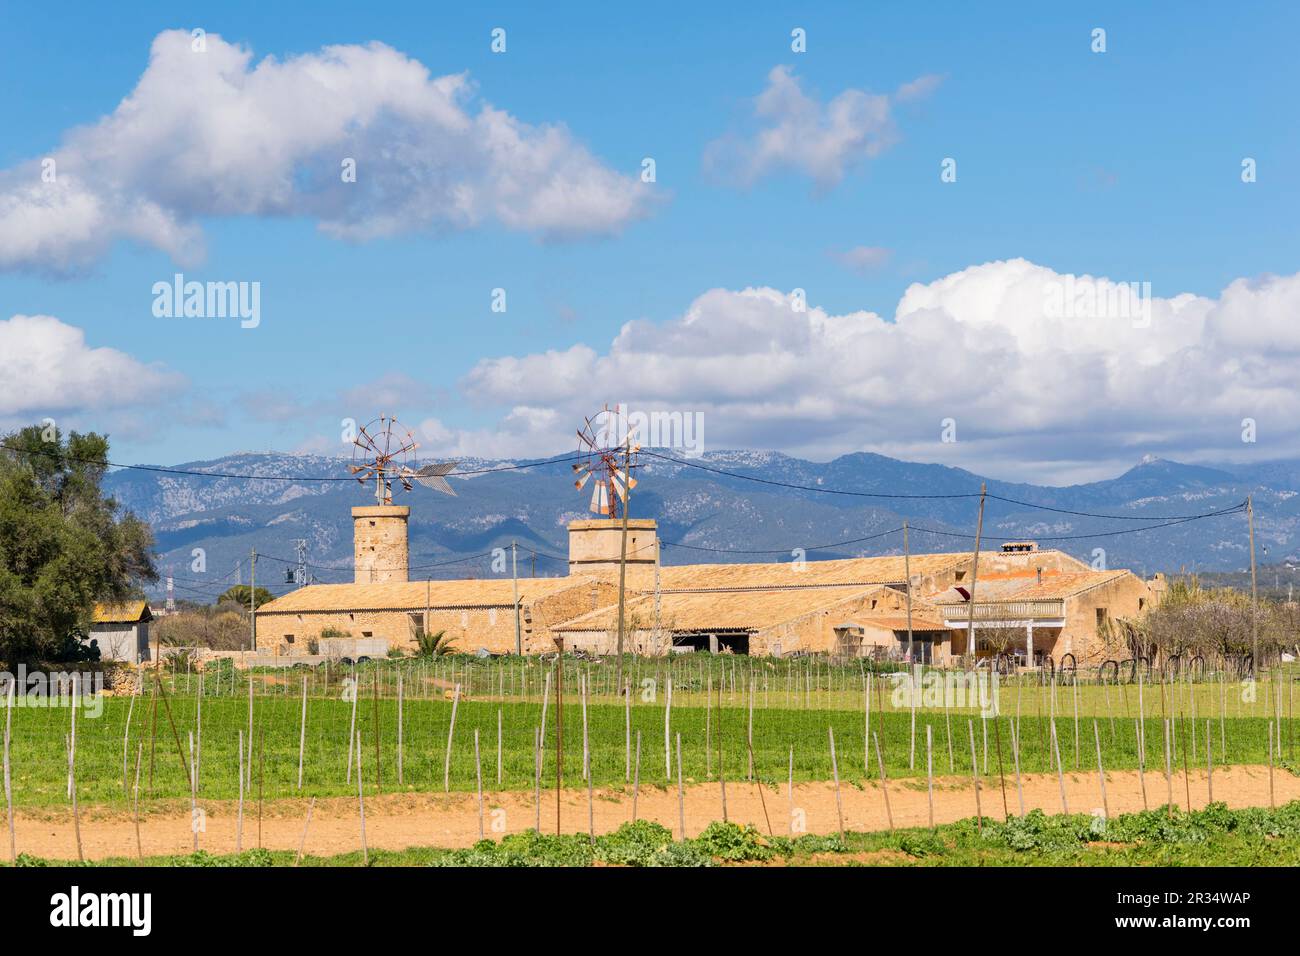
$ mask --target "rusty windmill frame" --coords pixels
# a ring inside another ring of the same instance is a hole
[[[456,468],[457,462],[435,462],[416,468],[415,451],[420,447],[412,432],[402,426],[394,416],[381,416],[360,428],[353,442],[353,455],[349,470],[361,485],[374,480],[376,504],[381,505],[392,505],[392,484],[395,479],[405,491],[411,491],[415,483],[442,493],[455,496],[455,492],[445,477]]]

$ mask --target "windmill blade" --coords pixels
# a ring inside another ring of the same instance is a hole
[[[584,472],[578,480],[574,482],[574,485],[577,490],[581,490],[590,479],[592,475],[590,470]]]
[[[601,513],[605,510],[606,490],[603,483],[598,483],[593,486],[592,495],[589,510],[594,513]]]

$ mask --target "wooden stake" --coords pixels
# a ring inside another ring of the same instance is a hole
[[[884,800],[889,830],[892,832],[894,827],[888,792],[887,781],[884,764],[877,735],[873,735],[873,739],[876,751],[881,789]]]
[[[362,749],[359,731],[355,742],[359,808],[360,836],[363,853],[363,864],[368,866],[368,849],[366,835],[362,762]]]
[[[968,726],[971,760],[971,773],[974,789],[977,814],[977,831],[982,833],[982,810],[979,775],[976,757],[975,735],[973,729],[973,719],[968,719]]]
[[[1105,782],[1105,773],[1104,769],[1098,724],[1094,719],[1094,732],[1099,779],[1105,819],[1109,821],[1109,810]]]
[[[1268,729],[1269,735],[1268,760],[1269,760],[1269,781],[1270,809],[1276,809],[1274,782],[1274,752],[1273,729],[1272,723],[1270,720]]]
[[[297,867],[300,863],[303,856],[306,839],[316,798],[312,797],[310,801],[304,826],[300,840],[300,844],[296,855],[294,867]]]
[[[8,689],[5,726],[3,744],[3,782],[6,804],[10,847],[11,865],[16,865],[16,839],[12,798],[11,769],[11,719],[15,704],[15,681],[11,678]]]
[[[540,798],[541,759],[542,733],[540,726],[534,728],[534,789],[536,817],[535,822],[535,830],[540,833],[540,817],[541,813]]]
[[[1137,737],[1137,752],[1139,779],[1143,803],[1144,811],[1149,809],[1144,773],[1145,769],[1144,764],[1144,749],[1141,744],[1141,731],[1139,723],[1135,722],[1135,734]]]
[[[350,690],[352,697],[352,703],[350,724],[348,738],[347,767],[347,781],[350,785],[352,775],[352,769],[354,764],[353,749],[357,732],[356,723],[359,692],[359,684],[354,666],[351,682]]]
[[[498,707],[498,726],[496,760],[496,776],[498,789],[501,788],[503,780],[503,762],[502,758],[503,750],[503,709]]]
[[[397,780],[399,787],[404,785],[403,749],[404,699],[404,685],[402,672],[399,670],[397,674],[397,728],[396,751],[396,764]]]
[[[1167,814],[1171,819],[1174,807],[1172,786],[1171,728],[1169,718],[1164,718],[1165,772],[1167,785]]]
[[[301,791],[303,784],[305,749],[305,730],[307,714],[307,681],[305,675],[302,680],[302,701],[300,723],[300,739],[298,772],[297,789]]]
[[[794,748],[792,744],[789,751],[788,772],[788,787],[789,817],[789,832],[793,838],[794,833],[794,820],[795,808],[793,794],[794,752]]]
[[[828,727],[828,731],[830,746],[830,752],[835,790],[839,836],[843,839],[844,830],[843,821],[842,804],[838,771],[833,732],[833,727]]]
[[[484,839],[484,813],[480,751],[479,740],[479,731],[475,727],[474,736],[474,746],[476,773],[478,820],[479,840]]]
[[[630,684],[625,682],[623,686],[625,701],[625,783],[630,782],[631,776],[631,705]]]
[[[1210,722],[1207,718],[1206,725],[1206,748],[1207,770],[1208,803],[1213,803],[1213,764],[1212,749],[1210,729]]]
[[[135,767],[135,778],[133,790],[133,811],[134,829],[136,838],[138,858],[143,859],[139,819],[139,791],[140,775],[143,753],[143,740],[138,745],[137,761]],[[11,850],[12,846],[12,819],[11,821]]]
[[[932,745],[932,730],[931,725],[927,722],[926,727],[927,759],[927,789],[929,813],[929,822],[931,829],[935,827],[933,798]]]
[[[445,755],[444,770],[444,791],[449,793],[450,767],[454,735],[460,692],[460,684],[455,684],[452,709]]]
[[[1019,752],[1020,748],[1020,736],[1018,727],[1012,723],[1011,728],[1013,757],[1020,816],[1025,817],[1025,807],[1020,768]]]
[[[671,743],[670,722],[672,703],[672,679],[669,675],[666,679],[666,698],[664,714],[664,736],[665,758],[665,779],[670,780],[672,775],[671,764]]]
[[[1069,811],[1063,776],[1063,771],[1059,751],[1059,742],[1054,717],[1050,722],[1050,736],[1056,767],[1063,813],[1068,815]]]
[[[239,783],[239,793],[237,817],[236,854],[242,852],[242,841],[244,798],[246,778],[244,768],[245,757],[244,752],[244,732],[242,728],[238,733]]]
[[[638,729],[636,737],[636,755],[634,767],[633,790],[632,823],[637,822],[637,815],[639,791],[639,771],[641,759],[641,733]]]
[[[680,733],[676,733],[677,774],[679,813],[679,839],[686,840],[686,827],[684,809],[684,794],[681,757],[681,740]]]

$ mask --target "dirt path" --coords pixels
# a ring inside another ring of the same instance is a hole
[[[477,803],[474,794],[421,794],[366,796],[366,835],[370,848],[401,849],[412,846],[465,847],[479,839]],[[333,797],[316,801],[305,851],[319,856],[360,849],[357,800]],[[16,817],[18,851],[55,859],[76,859],[76,844],[71,811],[60,809],[45,813],[20,812]],[[785,787],[763,789],[763,803],[754,784],[730,780],[726,789],[728,819],[756,825],[762,832],[789,833],[792,814]],[[82,808],[81,831],[86,858],[136,855],[135,830],[130,816],[121,809]],[[192,846],[188,805],[169,804],[142,815],[140,837],[145,855],[184,853]],[[1240,766],[1214,770],[1214,797],[1232,807],[1269,805],[1268,767]],[[261,844],[269,849],[296,850],[301,838],[308,800],[268,801],[261,817]],[[485,794],[485,827],[490,838],[534,827],[538,816],[531,792]],[[846,785],[840,790],[846,830],[884,830],[888,825],[879,785]],[[834,833],[837,828],[835,792],[831,783],[805,783],[794,787],[794,807],[803,814],[808,833]],[[199,801],[206,814],[206,829],[200,833],[200,847],[216,854],[235,850],[237,807],[234,801]],[[890,781],[888,794],[896,827],[923,826],[930,822],[925,780]],[[934,819],[939,824],[975,815],[975,795],[970,779],[950,777],[935,780]],[[687,786],[685,804],[687,835],[696,836],[709,822],[723,818],[718,783]],[[595,790],[594,819],[597,833],[613,830],[631,818],[631,790]],[[641,788],[637,815],[679,831],[677,789]],[[1111,814],[1141,810],[1143,802],[1137,771],[1108,772],[1106,787]],[[1073,813],[1101,812],[1102,803],[1097,774],[1073,773],[1065,777],[1068,808]],[[1022,778],[1025,807],[1060,813],[1062,800],[1056,775],[1035,773]],[[564,832],[587,832],[588,816],[586,790],[564,790],[560,817]],[[1207,803],[1206,773],[1201,771],[1173,778],[1173,800],[1185,808],[1189,789],[1194,809]],[[1002,818],[1003,794],[996,776],[980,786],[985,815]],[[1300,778],[1283,771],[1274,771],[1276,804],[1300,798]],[[1163,772],[1144,775],[1149,806],[1163,805],[1168,793]],[[256,804],[245,805],[243,848],[259,845]],[[555,832],[555,790],[542,795],[541,824],[543,832]],[[1006,801],[1012,815],[1020,810],[1014,778],[1007,779]]]

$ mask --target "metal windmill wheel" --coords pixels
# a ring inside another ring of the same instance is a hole
[[[582,491],[589,483],[593,486],[588,510],[611,518],[618,517],[626,507],[628,493],[638,483],[632,472],[638,465],[637,457],[641,447],[636,437],[637,426],[629,427],[626,415],[619,409],[612,409],[607,405],[594,415],[585,419],[584,427],[577,432],[581,460],[572,466],[576,475],[575,488]]]
[[[392,482],[396,477],[407,491],[411,489],[410,476],[416,474],[412,466],[415,462],[414,451],[419,447],[412,433],[406,429],[393,416],[380,416],[359,429],[358,435],[354,440],[352,463],[349,469],[353,476],[363,485],[372,480],[375,484],[375,497],[378,505],[392,505]]]

